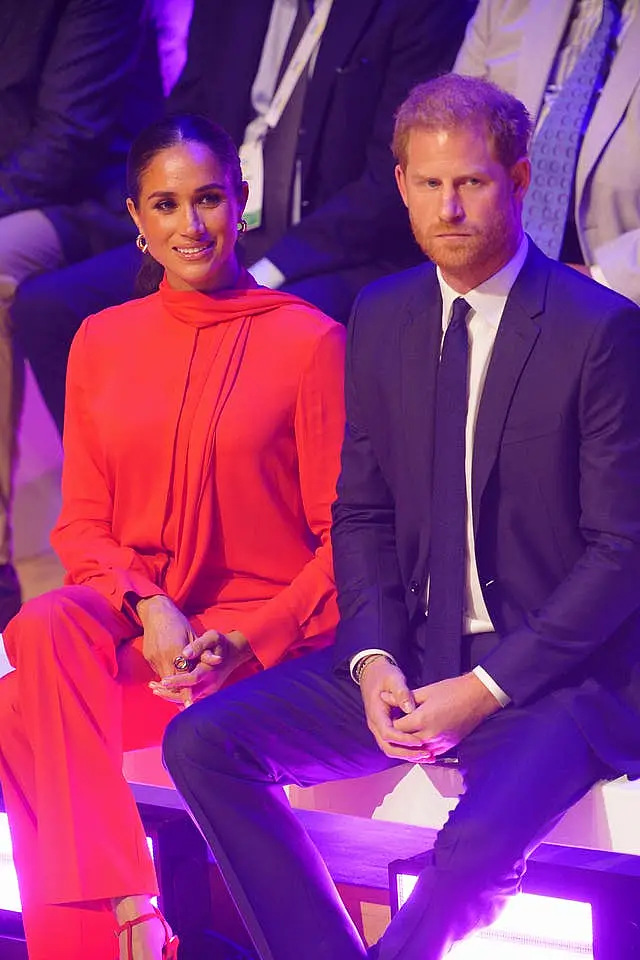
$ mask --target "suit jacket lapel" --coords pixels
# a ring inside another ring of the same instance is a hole
[[[410,452],[408,468],[412,471],[417,507],[420,512],[420,559],[417,569],[421,569],[428,550],[429,524],[423,523],[428,514],[434,424],[436,380],[442,334],[442,299],[434,266],[430,264],[424,267],[424,281],[416,290],[411,300],[404,305],[405,317],[400,332],[400,385],[403,427],[405,432],[405,448]]]
[[[324,118],[326,102],[329,96],[335,73],[344,67],[353,48],[359,39],[374,9],[379,4],[374,0],[349,0],[348,4],[334,3],[331,9],[304,105],[304,119],[308,148],[312,153]]]
[[[579,204],[588,177],[608,141],[621,121],[633,93],[640,82],[640,14],[630,23],[619,50],[613,61],[609,75],[601,93],[586,131],[576,171],[576,196]]]
[[[549,268],[547,259],[530,240],[530,246],[527,258],[507,300],[494,345],[479,407],[474,439],[472,482],[472,507],[475,531],[477,531],[480,501],[497,456],[504,426],[514,392],[523,369],[539,334],[539,325],[534,319],[543,312]]]

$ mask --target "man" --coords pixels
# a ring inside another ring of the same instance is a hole
[[[28,277],[77,261],[125,241],[133,232],[123,212],[125,156],[131,137],[161,109],[162,94],[153,35],[142,0],[2,0],[0,15],[0,631],[20,606],[20,589],[12,563],[11,501],[17,429],[21,412],[24,369],[22,357],[14,353],[9,309],[18,287]]]
[[[168,112],[199,112],[225,127],[239,145],[253,139],[256,118],[260,122],[311,20],[312,9],[317,26],[309,57],[277,124],[259,136],[264,148],[264,197],[262,223],[244,236],[248,264],[261,284],[281,287],[314,303],[334,318],[345,322],[357,292],[366,282],[420,260],[392,179],[392,159],[388,150],[395,110],[413,84],[451,68],[475,1],[401,0],[267,0],[195,0],[185,69],[168,102]],[[73,335],[87,314],[132,297],[140,259],[132,245],[50,277],[39,279],[22,290],[13,312],[17,334],[56,422],[62,428],[66,358]]]
[[[525,858],[557,817],[601,778],[640,769],[639,663],[640,484],[640,310],[627,300],[543,255],[521,231],[521,209],[529,182],[528,117],[521,102],[484,81],[449,74],[415,88],[398,112],[394,140],[397,180],[417,241],[434,262],[379,281],[361,293],[350,323],[346,386],[348,421],[332,532],[341,617],[335,649],[282,665],[197,703],[171,723],[165,739],[165,761],[215,854],[263,960],[349,960],[366,955],[321,861],[278,788],[286,782],[306,784],[370,773],[407,759],[428,761],[456,749],[467,790],[441,832],[414,892],[370,954],[380,960],[435,960],[473,929],[491,921],[506,897],[517,889]],[[185,683],[212,666],[200,662]],[[185,655],[199,656],[203,640]]]
[[[559,251],[548,251],[640,304],[640,165],[636,162],[640,149],[640,0],[480,0],[453,69],[457,72],[489,79],[524,101],[536,125],[532,157],[535,175],[544,183],[549,173],[555,188],[549,204],[537,205],[531,194],[524,224],[536,240],[538,227],[544,232],[544,210],[564,211]],[[569,86],[577,82],[585,96],[583,117],[573,117],[562,91],[571,100]],[[580,72],[593,53],[597,57],[590,80]],[[561,158],[566,158],[566,177],[563,183]],[[599,34],[605,32],[597,54]]]

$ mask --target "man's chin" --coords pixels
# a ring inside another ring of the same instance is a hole
[[[471,243],[469,238],[461,238],[457,240],[450,238],[443,240],[439,238],[431,238],[420,243],[420,247],[428,258],[442,268],[459,268],[469,265],[475,258],[475,245]]]

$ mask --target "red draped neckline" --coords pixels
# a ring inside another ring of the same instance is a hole
[[[176,319],[193,327],[201,328],[246,317],[250,317],[289,305],[309,306],[304,301],[293,295],[259,286],[246,270],[242,270],[235,287],[209,293],[192,290],[176,290],[169,285],[165,276],[160,284],[159,291],[161,300],[168,313]]]

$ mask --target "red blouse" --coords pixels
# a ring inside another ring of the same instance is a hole
[[[338,620],[329,532],[344,422],[343,393],[344,329],[309,305],[289,295],[257,287],[246,273],[237,289],[214,295],[172,290],[165,281],[157,294],[103,311],[86,319],[73,342],[68,366],[64,450],[62,510],[51,540],[67,571],[66,583],[91,585],[122,610],[128,591],[143,597],[165,591],[188,616],[197,616],[204,629],[242,630],[263,666],[274,664],[290,649],[330,635]]]

